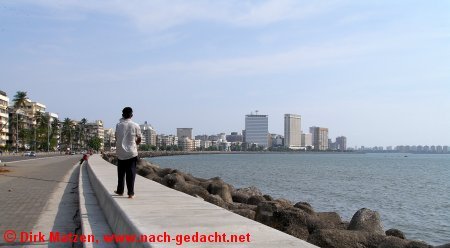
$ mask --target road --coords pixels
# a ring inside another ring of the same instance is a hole
[[[39,158],[45,158],[59,156],[65,156],[67,155],[55,154],[49,154],[43,153],[45,154],[41,154],[37,153],[39,154],[35,157],[26,156],[18,155],[13,156],[3,155],[0,156],[0,160],[2,163],[7,162],[17,161],[34,159]],[[72,155],[75,156],[82,156],[80,155]]]
[[[78,181],[78,165],[81,155],[61,156],[32,159],[19,156],[13,159],[25,158],[25,160],[5,163],[8,165],[4,166],[2,161],[0,168],[9,172],[0,172],[0,247],[34,247],[38,245],[53,247],[72,247],[67,244],[49,244],[47,240],[38,244],[29,240],[20,240],[20,237],[23,232],[33,232],[33,234],[41,232],[47,235],[50,231],[69,232],[75,232],[79,225],[73,219],[78,211],[78,197],[77,193]],[[6,242],[5,237],[6,230],[10,230],[8,238],[13,236],[10,232],[14,232],[17,236],[14,242]]]

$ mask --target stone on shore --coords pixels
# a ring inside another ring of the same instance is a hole
[[[385,235],[379,213],[366,208],[362,208],[356,212],[352,218],[348,227],[348,230],[355,230],[371,232],[376,233],[383,235]]]
[[[385,234],[388,236],[392,236],[402,239],[406,239],[404,233],[401,231],[397,229],[390,229],[385,232]]]

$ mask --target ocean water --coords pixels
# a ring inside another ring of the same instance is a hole
[[[396,228],[404,232],[408,239],[422,240],[434,246],[450,242],[450,155],[398,154],[317,154],[313,153],[297,154],[270,154],[227,154],[174,156],[149,158],[150,161],[164,167],[175,168],[198,177],[207,178],[218,176],[237,188],[241,187],[256,186],[265,194],[278,198],[285,198],[294,202],[305,201],[310,203],[316,211],[334,211],[339,213],[344,220],[349,221],[356,211],[364,207],[378,211],[381,216],[385,229]]]

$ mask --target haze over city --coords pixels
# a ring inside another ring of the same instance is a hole
[[[105,127],[114,127],[124,106],[131,106],[135,111],[134,121],[141,123],[148,120],[159,133],[174,134],[177,127],[192,127],[197,135],[244,130],[244,116],[256,110],[269,116],[269,132],[283,134],[283,117],[286,112],[302,115],[302,129],[307,133],[309,126],[321,126],[329,128],[329,137],[344,135],[348,138],[348,146],[427,145],[450,145],[450,132],[446,131],[450,125],[450,73],[448,69],[450,64],[450,1],[377,1],[372,3],[356,1],[330,1],[324,2],[280,0],[274,1],[145,1],[83,1],[17,0],[0,2],[0,89],[6,92],[11,99],[17,91],[26,91],[31,100],[44,103],[49,111],[57,113],[61,118],[103,120]]]

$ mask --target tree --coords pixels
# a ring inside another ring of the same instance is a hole
[[[68,148],[72,149],[73,130],[73,123],[71,119],[69,118],[65,118],[62,124],[61,140],[64,145],[65,145],[66,149]]]
[[[96,137],[91,138],[88,143],[88,146],[92,149],[96,151],[100,150],[102,142],[104,142],[99,137],[95,136]]]
[[[23,127],[23,123],[24,122],[20,121],[19,114],[24,108],[28,99],[27,92],[21,91],[17,91],[13,99],[13,106],[15,114],[15,121],[13,117],[11,120],[10,127],[15,130],[16,136],[14,137],[13,135],[13,139],[14,139],[16,144],[16,148],[18,148],[19,124]],[[22,136],[22,140],[24,140],[25,136]]]

